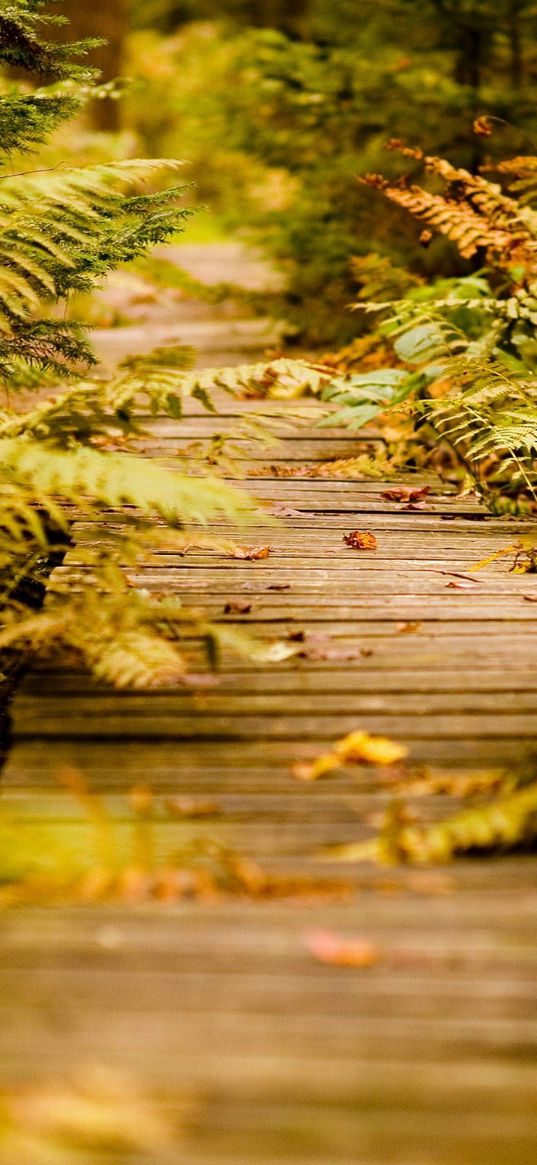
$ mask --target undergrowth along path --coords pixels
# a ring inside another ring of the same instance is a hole
[[[527,524],[501,520],[446,494],[434,480],[423,511],[381,497],[392,482],[282,478],[283,471],[356,452],[356,442],[342,432],[289,427],[284,403],[267,406],[281,421],[282,445],[269,452],[241,444],[242,483],[260,498],[259,520],[239,540],[271,549],[266,558],[241,562],[196,549],[183,556],[158,552],[155,562],[131,574],[133,584],[200,604],[216,619],[296,647],[296,654],[270,666],[223,657],[220,684],[202,691],[112,692],[79,673],[66,658],[31,671],[13,705],[13,745],[3,776],[2,804],[38,844],[49,836],[80,852],[93,843],[82,809],[55,780],[66,766],[84,773],[96,791],[105,795],[119,856],[128,854],[138,825],[128,789],[150,783],[155,793],[152,860],[161,867],[172,852],[201,840],[215,852],[257,861],[267,880],[230,892],[160,905],[132,892],[131,903],[20,908],[1,915],[3,1036],[0,1054],[0,1084],[66,1074],[91,1061],[133,1070],[167,1115],[181,1111],[185,1096],[195,1097],[195,1116],[186,1132],[155,1159],[187,1165],[358,1165],[533,1165],[537,1133],[535,1057],[537,1053],[537,892],[533,856],[458,861],[448,871],[320,865],[315,855],[325,846],[368,838],[391,796],[389,771],[356,766],[310,785],[293,778],[292,766],[328,750],[333,741],[358,728],[405,743],[417,785],[422,764],[432,768],[442,793],[405,796],[409,812],[435,821],[457,808],[457,783],[477,772],[523,763],[536,744],[537,679],[535,671],[537,588],[533,575],[514,575],[503,558],[476,573],[470,568],[527,532]],[[174,459],[188,441],[205,442],[261,406],[225,400],[214,419],[194,404],[185,424],[157,418],[145,453]],[[356,966],[327,965],[316,957],[326,929],[367,944]],[[74,586],[83,568],[83,544],[107,533],[80,522],[75,545],[56,574]],[[354,529],[375,535],[376,548],[356,551],[343,540]],[[185,798],[210,804],[206,820],[180,811]],[[289,512],[276,527],[266,517],[283,509]],[[203,669],[201,644],[192,651]],[[139,1151],[137,1165],[154,1158]]]

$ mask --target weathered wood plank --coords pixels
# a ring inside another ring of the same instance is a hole
[[[82,806],[56,783],[65,764],[78,768],[104,798],[119,860],[133,858],[133,812],[126,793],[135,784],[150,783],[154,791],[155,860],[161,863],[194,839],[211,839],[258,859],[269,874],[348,881],[349,900],[319,897],[256,903],[238,900],[17,910],[0,916],[0,1085],[74,1071],[87,1059],[138,1070],[171,1112],[185,1090],[200,1094],[200,1113],[191,1130],[157,1161],[162,1165],[441,1165],[534,1165],[537,1125],[535,1062],[537,1051],[537,901],[534,857],[519,855],[491,862],[460,861],[450,869],[442,892],[427,871],[320,865],[315,856],[324,845],[368,837],[390,797],[388,773],[357,766],[312,786],[293,780],[290,768],[356,727],[401,738],[409,745],[411,768],[427,763],[447,778],[486,768],[496,773],[528,759],[535,746],[537,697],[535,585],[531,576],[509,574],[514,551],[475,576],[466,592],[447,586],[476,562],[532,533],[532,523],[488,516],[473,499],[450,497],[434,476],[400,475],[407,485],[431,484],[426,510],[411,512],[381,496],[394,482],[278,478],[280,471],[380,447],[373,427],[356,443],[343,431],[307,428],[308,403],[238,402],[217,391],[223,414],[215,419],[190,400],[185,421],[146,418],[145,456],[159,455],[181,470],[187,446],[237,432],[237,420],[266,412],[283,438],[273,449],[238,442],[241,470],[257,473],[237,483],[261,499],[256,523],[238,532],[225,521],[212,530],[246,544],[272,546],[268,560],[239,564],[201,549],[183,558],[168,553],[128,571],[132,584],[206,607],[209,614],[275,641],[298,631],[326,636],[325,658],[293,658],[271,667],[222,653],[220,685],[204,692],[114,693],[83,676],[65,652],[33,669],[13,705],[13,746],[3,776],[3,808],[38,852],[52,835],[78,862],[94,860],[94,837]],[[379,963],[368,970],[322,966],[308,950],[306,934],[316,927],[364,937],[378,946]],[[112,510],[105,521],[75,523],[76,544],[54,580],[72,590],[89,577],[80,555],[122,522]],[[179,794],[215,798],[220,812],[208,821],[170,818],[165,798]],[[459,802],[446,794],[407,800],[427,821],[454,812]],[[357,527],[375,532],[379,547],[373,554],[346,550],[342,535]],[[219,333],[217,344],[259,343],[256,324]],[[192,637],[187,644],[194,670],[207,669],[200,642]],[[239,597],[252,609],[224,615],[226,603]],[[270,510],[293,510],[279,525],[271,524]],[[301,408],[302,427],[289,423],[289,412]]]

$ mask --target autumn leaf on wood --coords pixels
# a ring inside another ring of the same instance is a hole
[[[304,511],[297,510],[280,503],[274,503],[270,508],[270,514],[275,517],[279,517],[283,518],[288,517],[304,517]]]
[[[414,502],[424,500],[430,492],[431,486],[425,486],[417,488],[412,488],[401,486],[395,486],[382,491],[381,496],[383,499],[403,502]]]
[[[454,579],[446,583],[446,588],[452,589],[474,591],[480,587],[476,580],[457,578],[459,579]]]
[[[387,737],[379,736],[373,736],[363,731],[357,731],[349,734],[334,745],[334,751],[342,760],[356,761],[378,765],[390,765],[405,758],[408,752],[407,748]]]
[[[159,551],[184,555],[191,551],[202,550],[213,551],[235,559],[246,560],[256,560],[268,557],[271,549],[269,546],[260,546],[250,547],[238,544],[231,539],[214,535],[181,532],[173,531],[158,531],[153,538]]]
[[[371,649],[366,649],[358,645],[342,643],[322,633],[300,631],[292,631],[289,637],[290,641],[303,644],[302,648],[297,646],[294,653],[301,658],[318,661],[323,660],[336,660],[343,661],[357,659],[372,654]]]
[[[272,549],[268,546],[249,547],[236,545],[231,556],[237,559],[242,559],[250,561],[264,559],[268,557]]]
[[[292,769],[295,779],[312,781],[348,762],[369,764],[383,766],[391,765],[405,758],[408,752],[406,747],[386,737],[374,736],[360,730],[349,734],[334,744],[331,751],[318,757],[312,761],[297,762]]]
[[[346,545],[354,549],[363,550],[373,550],[377,548],[377,539],[372,532],[355,530],[343,536],[343,540]]]
[[[353,938],[346,938],[330,930],[314,930],[305,935],[305,941],[308,949],[317,961],[333,966],[366,969],[377,965],[382,957],[381,952],[377,946],[367,939],[359,937]]]

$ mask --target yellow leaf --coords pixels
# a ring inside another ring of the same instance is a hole
[[[341,758],[335,752],[324,754],[312,761],[297,762],[293,767],[292,771],[295,778],[299,780],[310,781],[315,780],[336,768],[341,764]]]
[[[404,746],[386,737],[380,737],[372,736],[362,730],[351,733],[335,744],[334,753],[342,760],[356,761],[378,765],[390,765],[405,758],[409,750]]]

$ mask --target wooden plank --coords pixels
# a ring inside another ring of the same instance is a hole
[[[95,687],[90,691],[79,693],[70,686],[44,694],[40,691],[27,692],[24,687],[18,695],[16,725],[42,715],[44,723],[51,724],[65,716],[66,721],[72,717],[106,717],[112,714],[144,718],[174,714],[179,722],[184,716],[216,723],[219,716],[232,717],[281,716],[283,712],[290,723],[306,716],[319,717],[319,731],[326,718],[347,715],[359,717],[377,713],[396,717],[433,717],[440,713],[458,717],[468,713],[499,716],[501,722],[505,716],[537,712],[537,691],[503,692],[500,701],[497,692],[474,692],[470,690],[441,693],[388,692],[380,694],[356,691],[350,692],[294,693],[291,706],[288,692],[259,694],[244,690],[230,695],[225,684],[220,689],[196,692],[150,690],[142,693],[135,690],[120,692],[109,687]]]
[[[357,691],[357,674],[362,666],[353,667],[351,663],[322,670],[298,669],[284,671],[260,665],[253,670],[237,671],[228,670],[224,675],[218,674],[214,677],[217,689],[196,694],[195,690],[187,695],[187,699],[197,698],[201,702],[211,694],[218,696],[220,691],[229,694],[273,694],[277,682],[278,693],[300,696],[322,694],[353,693]],[[435,693],[467,692],[466,678],[459,669],[442,668],[432,679],[429,669],[402,668],[396,671],[377,670],[373,665],[368,669],[367,686],[369,691],[430,693],[433,681]],[[101,690],[101,684],[85,671],[77,670],[60,659],[56,668],[44,659],[25,680],[20,690],[20,698],[45,693],[51,684],[57,693],[97,692]],[[505,693],[507,671],[487,668],[474,671],[471,677],[471,692],[482,692]],[[508,673],[509,692],[532,693],[537,690],[537,671],[534,666],[519,667]],[[180,698],[185,698],[185,692],[175,688],[175,694]],[[127,689],[122,695],[127,700],[132,697]]]
[[[537,1049],[537,901],[534,857],[518,854],[491,863],[462,860],[450,868],[441,894],[428,871],[320,864],[315,854],[328,844],[370,837],[391,795],[386,773],[357,765],[308,787],[292,778],[292,764],[326,750],[334,739],[357,727],[397,737],[409,744],[411,771],[426,763],[446,779],[474,771],[511,769],[535,750],[537,693],[532,576],[509,574],[513,552],[475,575],[475,589],[455,591],[447,584],[482,559],[533,531],[531,522],[491,517],[472,499],[452,498],[434,476],[400,475],[409,486],[425,481],[435,490],[423,511],[410,512],[380,496],[394,482],[280,478],[279,471],[379,447],[373,427],[357,443],[345,432],[307,427],[308,403],[238,402],[218,392],[224,415],[215,419],[190,400],[187,420],[147,419],[146,457],[160,454],[181,470],[187,445],[236,432],[241,419],[266,411],[284,437],[272,450],[239,440],[241,468],[262,473],[237,483],[261,499],[258,518],[238,533],[228,521],[210,527],[245,544],[274,547],[267,561],[238,563],[202,550],[183,558],[168,553],[127,572],[133,585],[180,598],[274,642],[298,631],[325,635],[333,658],[291,658],[271,667],[222,652],[220,683],[213,689],[117,693],[86,678],[65,651],[33,668],[12,706],[13,744],[3,776],[3,809],[38,853],[52,837],[79,861],[95,861],[94,837],[83,807],[56,783],[64,765],[75,766],[104,798],[119,861],[133,859],[133,812],[127,794],[132,785],[150,782],[155,796],[153,831],[157,864],[193,841],[211,840],[258,859],[269,874],[299,878],[324,878],[326,895],[262,902],[240,900],[22,909],[2,915],[0,1084],[74,1071],[86,1059],[140,1070],[147,1085],[173,1113],[183,1092],[200,1093],[200,1113],[192,1128],[159,1159],[159,1165],[418,1165],[533,1165],[537,1140],[534,1061]],[[379,963],[368,970],[325,966],[313,959],[305,935],[317,928],[365,938],[378,946]],[[54,581],[74,591],[91,577],[80,559],[88,548],[122,527],[122,514],[112,510],[95,522],[76,521],[74,547]],[[211,821],[171,819],[165,799],[179,794],[215,798],[221,809]],[[460,801],[445,794],[407,800],[428,821],[454,813]],[[342,536],[355,527],[376,533],[376,553],[347,551]],[[196,671],[208,668],[198,637],[186,635],[186,648]],[[223,324],[216,343],[254,342],[255,325],[225,338]],[[224,615],[225,604],[240,597],[252,611]],[[270,523],[273,506],[293,511],[278,526]],[[345,902],[329,896],[342,878],[349,883]],[[303,411],[302,428],[288,421],[297,406]],[[404,621],[422,624],[405,634]]]
[[[408,714],[391,713],[388,708],[379,713],[358,709],[356,714],[326,715],[319,714],[286,716],[273,711],[264,717],[239,712],[235,715],[213,714],[207,718],[198,713],[178,715],[172,703],[165,711],[150,705],[141,711],[118,702],[116,707],[102,707],[103,702],[80,708],[68,706],[55,712],[25,707],[17,708],[13,723],[16,736],[33,735],[74,737],[95,736],[119,736],[125,733],[134,739],[141,737],[164,737],[168,739],[257,740],[261,737],[270,740],[296,740],[300,741],[338,739],[360,727],[373,734],[390,735],[400,740],[445,738],[452,740],[471,738],[511,738],[519,743],[523,740],[530,741],[535,737],[535,713],[504,713],[501,708],[494,713],[418,713],[411,719]]]

